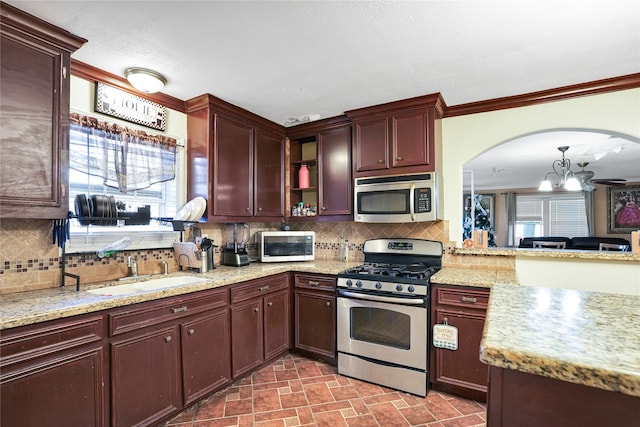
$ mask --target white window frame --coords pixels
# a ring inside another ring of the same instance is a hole
[[[542,227],[540,236],[514,236],[514,241],[518,241],[520,237],[540,237],[547,236],[570,237],[588,236],[588,228],[586,214],[586,208],[584,207],[585,199],[584,193],[567,192],[565,193],[525,194],[516,194],[516,227],[514,227],[514,234],[520,223],[527,222],[540,222]],[[553,201],[572,200],[580,199],[584,215],[583,224],[584,230],[576,233],[562,232],[558,233],[549,231],[552,227],[553,216],[551,212],[551,205]],[[542,204],[541,212],[540,216],[529,216],[519,215],[517,207],[519,199],[539,200]]]
[[[181,233],[174,231],[171,223],[159,230],[157,222],[148,226],[126,226],[118,228],[114,227],[107,227],[101,230],[96,226],[85,226],[82,231],[74,231],[70,233],[70,238],[66,244],[65,251],[70,254],[96,251],[101,248],[124,237],[130,237],[131,245],[125,250],[137,250],[171,248],[174,242],[180,242]],[[185,141],[183,137],[164,134],[177,140],[176,155],[176,211],[186,202],[186,152]],[[134,129],[148,131],[148,129],[126,122],[108,119],[110,121]],[[70,211],[74,212],[74,197],[70,196]],[[169,213],[168,217],[173,217],[175,212]],[[86,115],[86,113],[78,111],[79,114]]]

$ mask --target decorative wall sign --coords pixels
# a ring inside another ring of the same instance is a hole
[[[101,113],[144,126],[164,131],[166,128],[166,107],[161,105],[106,84],[98,82],[96,86],[95,107],[95,111]]]
[[[619,187],[608,187],[608,233],[630,233],[635,230],[640,230],[640,186],[621,186]]]

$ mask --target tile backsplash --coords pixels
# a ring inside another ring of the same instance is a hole
[[[46,220],[3,219],[0,223],[0,294],[5,294],[40,289],[58,287],[61,281],[61,266],[62,258],[57,247],[51,241],[53,221]],[[316,232],[316,259],[337,259],[339,254],[339,244],[341,237],[349,240],[349,256],[352,261],[363,261],[362,245],[366,239],[389,237],[407,237],[442,241],[446,248],[451,245],[448,241],[448,221],[442,221],[434,223],[402,224],[371,224],[348,222],[290,222],[291,230],[308,230]],[[126,258],[129,254],[137,258],[140,274],[156,274],[162,272],[162,259],[168,262],[170,271],[177,271],[178,267],[171,248],[151,250],[127,251],[119,252],[107,258],[100,259],[93,255],[67,255],[66,271],[81,276],[81,284],[116,279],[127,275]],[[216,266],[219,262],[221,247],[231,235],[229,227],[224,224],[202,223],[202,234],[206,234],[219,246],[216,251]],[[250,223],[252,236],[256,231],[279,229],[281,223]],[[444,264],[455,263],[454,257],[447,255],[445,250]],[[73,286],[74,280],[67,278],[66,286]],[[254,247],[252,239],[248,250]]]

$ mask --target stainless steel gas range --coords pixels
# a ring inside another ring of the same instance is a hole
[[[365,263],[338,274],[337,291],[337,328],[338,372],[344,375],[418,395],[426,396],[428,385],[429,323],[429,277],[441,268],[443,247],[441,242],[427,240],[398,238],[367,240],[364,244]]]

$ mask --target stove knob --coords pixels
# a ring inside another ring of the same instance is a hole
[[[375,289],[380,289],[382,288],[382,284],[380,282],[376,282],[375,287],[377,288]]]
[[[363,287],[362,286],[362,282],[359,280],[356,281],[356,286],[359,288]]]
[[[398,291],[402,291],[403,290],[403,286],[399,284],[396,286],[396,290]]]
[[[415,290],[414,286],[410,285],[408,288],[408,292],[413,293]]]
[[[346,284],[349,287],[353,286],[351,285],[353,284],[351,279],[347,279]]]

